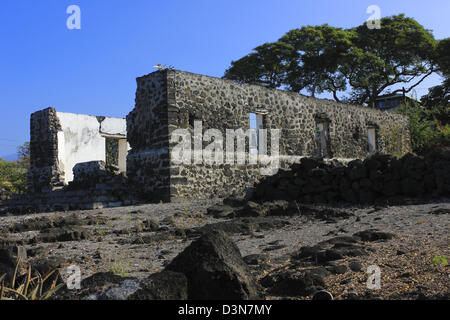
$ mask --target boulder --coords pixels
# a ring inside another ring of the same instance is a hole
[[[381,240],[389,240],[393,238],[395,234],[385,232],[381,232],[376,230],[366,230],[354,234],[353,236],[360,238],[363,241],[369,242]]]
[[[185,275],[181,273],[169,271],[168,270],[159,273],[153,274],[139,283],[140,287],[138,290],[128,297],[128,300],[186,300],[188,297],[188,290],[187,279]]]
[[[166,270],[183,273],[187,277],[188,287],[188,295],[189,299],[210,300],[230,300],[261,299],[261,291],[259,286],[251,274],[247,265],[243,260],[239,250],[232,240],[222,231],[214,230],[210,230],[194,242],[175,258],[166,268]]]
[[[219,206],[221,205],[215,205],[217,206],[213,206],[207,209],[207,214],[210,215],[211,215],[216,218],[225,218],[232,214],[233,214],[234,210],[235,210],[233,207],[225,205]]]
[[[325,268],[319,267],[314,269],[299,271],[290,271],[292,270],[283,271],[273,274],[268,275],[261,280],[262,285],[268,288],[268,292],[273,295],[293,297],[298,296],[306,296],[311,295],[320,290],[324,289],[326,285],[324,279],[329,273]]]
[[[33,239],[34,243],[43,242],[48,243],[53,242],[76,241],[78,241],[92,238],[92,232],[86,228],[77,226],[68,226],[70,227],[53,228],[42,230],[40,234]]]

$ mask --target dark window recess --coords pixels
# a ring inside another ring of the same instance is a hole
[[[360,139],[360,130],[358,126],[353,133],[353,139],[358,140]]]
[[[188,123],[190,127],[194,127],[194,123],[196,119],[195,115],[193,113],[189,113],[189,120],[188,118],[189,123]]]
[[[107,165],[111,165],[118,166],[119,151],[118,144],[118,139],[110,138],[105,138],[106,148],[106,163]]]

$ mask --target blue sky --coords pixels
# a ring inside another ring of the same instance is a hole
[[[0,156],[14,154],[17,146],[29,140],[29,117],[32,112],[51,106],[59,111],[119,117],[124,117],[133,108],[136,85],[135,78],[154,71],[153,65],[160,63],[173,65],[177,69],[214,76],[221,77],[232,61],[246,55],[255,47],[266,42],[275,41],[291,29],[307,25],[328,24],[344,28],[360,25],[368,18],[367,7],[374,4],[380,7],[382,16],[404,13],[417,20],[428,29],[432,30],[437,39],[450,37],[450,0],[411,1],[355,0],[313,0],[167,0],[163,1],[147,0],[2,0],[0,8],[0,105],[1,109],[0,128]],[[67,15],[66,10],[69,5],[78,5],[81,9],[81,30],[69,30],[66,26]],[[437,83],[440,79],[435,76],[417,89],[418,96],[426,93],[426,88]]]

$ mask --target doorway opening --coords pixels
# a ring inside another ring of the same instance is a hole
[[[377,152],[376,141],[376,128],[374,127],[369,127],[368,130],[368,150],[370,155],[371,155]]]
[[[330,137],[329,132],[329,121],[324,119],[317,119],[316,122],[316,137],[318,148],[318,153],[319,157],[324,158],[331,158],[330,144],[329,137]]]
[[[106,151],[106,164],[109,165],[117,166],[120,172],[126,172],[126,159],[128,151],[128,144],[126,139],[122,138],[109,137],[105,137]]]
[[[264,127],[264,114],[251,113],[249,114],[250,124],[250,131],[249,146],[250,144],[249,150],[250,154],[255,155],[260,154],[262,150],[260,143],[261,143],[260,138],[259,130],[263,129]]]

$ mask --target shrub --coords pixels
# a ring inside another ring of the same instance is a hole
[[[15,193],[22,193],[26,191],[27,187],[27,176],[28,168],[24,163],[20,162],[10,162],[0,159],[0,189],[4,189],[10,192]]]
[[[441,125],[433,115],[433,110],[426,109],[417,104],[412,104],[402,105],[401,112],[409,117],[409,123],[411,138],[411,142],[413,151],[418,154],[422,154],[437,146],[450,146],[450,125]]]
[[[379,133],[383,141],[384,141],[386,153],[391,155],[397,158],[400,158],[405,155],[408,151],[407,144],[403,142],[405,135],[405,128],[400,125],[395,125],[391,127],[380,127]]]

